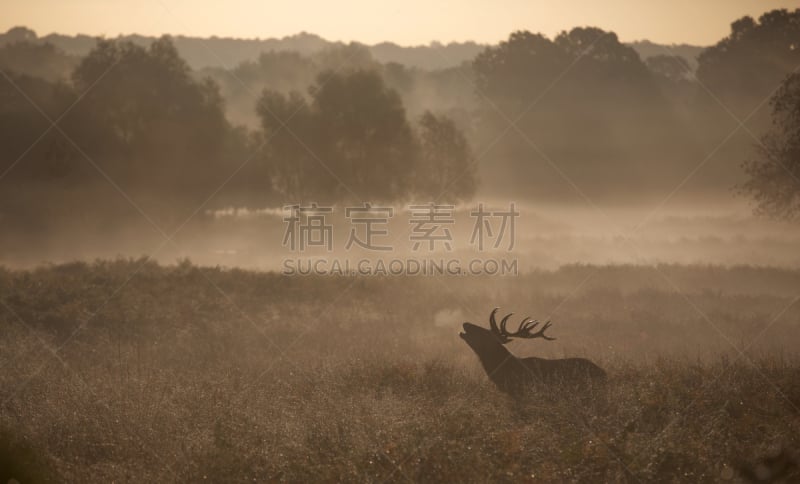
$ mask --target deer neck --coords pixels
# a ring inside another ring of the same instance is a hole
[[[491,376],[496,374],[497,370],[505,363],[507,364],[511,359],[516,358],[504,346],[498,343],[490,348],[478,354],[479,359],[487,374]]]

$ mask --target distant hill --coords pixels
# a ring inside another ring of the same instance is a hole
[[[180,53],[195,70],[210,67],[233,67],[245,61],[256,59],[261,52],[273,50],[291,50],[306,55],[344,43],[329,41],[314,34],[302,32],[295,35],[280,38],[256,39],[222,38],[214,36],[208,38],[173,36],[173,40]],[[486,45],[473,42],[456,42],[445,44],[436,42],[426,45],[405,47],[389,42],[366,46],[376,60],[382,63],[396,62],[407,66],[430,70],[452,67],[474,58]],[[16,41],[49,42],[68,54],[80,56],[85,55],[95,44],[97,38],[85,35],[70,36],[59,34],[50,34],[40,38],[33,30],[23,27],[16,27],[0,35],[0,45]],[[683,44],[666,46],[643,40],[629,44],[644,58],[669,52],[686,57],[692,66],[696,67],[696,57],[704,47]],[[135,35],[118,36],[118,39],[146,45],[153,41],[154,37]]]

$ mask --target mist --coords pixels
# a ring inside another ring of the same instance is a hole
[[[33,31],[16,27],[0,37],[0,61],[7,80],[2,170],[4,263],[12,266],[99,256],[148,254],[160,236],[175,229],[205,234],[182,249],[167,249],[157,260],[186,256],[206,262],[264,268],[262,250],[245,250],[253,257],[214,258],[214,251],[242,254],[241,243],[254,229],[212,214],[226,210],[260,210],[313,201],[344,206],[350,201],[388,202],[399,207],[411,203],[510,200],[526,205],[523,218],[530,217],[521,238],[532,241],[576,239],[551,249],[530,244],[530,267],[578,260],[617,261],[611,241],[631,210],[652,222],[647,243],[659,247],[649,261],[678,262],[744,263],[793,264],[797,261],[784,248],[794,243],[794,224],[781,230],[749,213],[757,206],[740,189],[747,179],[743,165],[758,155],[759,141],[772,126],[767,100],[793,65],[797,50],[775,50],[787,12],[773,11],[752,26],[743,19],[734,23],[732,35],[707,48],[619,42],[614,33],[595,28],[577,28],[552,38],[529,32],[514,32],[500,45],[456,44],[410,48],[334,43],[309,34],[255,44],[246,41],[133,37],[95,40],[56,36],[38,37]],[[231,60],[228,68],[197,61],[198,44]],[[700,235],[692,230],[701,220],[721,229]],[[335,125],[335,110],[352,109],[351,120]],[[359,117],[371,119],[374,141],[369,141]],[[259,231],[278,231],[272,220],[258,220]],[[367,93],[374,97],[359,107],[353,98]],[[760,48],[776,53],[767,60],[756,53]],[[745,242],[738,249],[724,245],[733,239]],[[264,254],[270,254],[270,240],[260,240]],[[208,249],[210,239],[225,247]],[[553,230],[551,219],[566,228]]]
[[[521,29],[494,43],[466,41],[409,46],[330,41],[312,32],[267,39],[124,35],[113,38],[55,33],[42,36],[22,25],[0,35],[0,419],[0,482],[629,482],[791,482],[800,479],[798,341],[800,317],[800,10],[779,10],[731,19],[728,34],[707,45],[624,42],[608,25],[584,25],[576,10],[575,26],[553,34]]]

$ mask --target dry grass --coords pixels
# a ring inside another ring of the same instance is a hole
[[[118,261],[45,267],[31,272],[0,272],[0,483],[15,475],[19,480],[67,482],[420,481],[699,481],[740,480],[739,467],[777,449],[800,449],[800,368],[796,356],[800,308],[789,305],[800,291],[800,271],[670,266],[655,268],[578,266],[501,280],[283,278],[277,275],[194,267],[187,263],[164,267],[145,261]],[[511,343],[516,354],[586,355],[604,366],[611,376],[608,386],[580,396],[557,390],[535,392],[526,403],[513,402],[490,386],[469,349],[454,334],[462,319],[482,322],[494,305],[553,317],[555,343],[529,342]],[[727,341],[742,349],[753,343],[742,357]]]

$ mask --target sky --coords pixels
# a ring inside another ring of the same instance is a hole
[[[282,37],[304,31],[317,34],[329,40],[354,41],[370,44],[389,41],[402,45],[420,45],[435,41],[446,42],[471,40],[482,43],[496,43],[515,30],[530,30],[552,36],[563,30],[578,26],[595,26],[616,32],[622,41],[647,40],[662,43],[685,43],[708,46],[726,35],[733,20],[745,15],[756,17],[766,11],[778,8],[798,8],[798,1],[758,0],[481,0],[350,0],[286,1],[231,0],[223,1],[201,0],[0,0],[0,32],[19,25],[31,28],[41,36],[51,33],[102,35],[114,37],[120,34],[210,36],[248,38]]]

